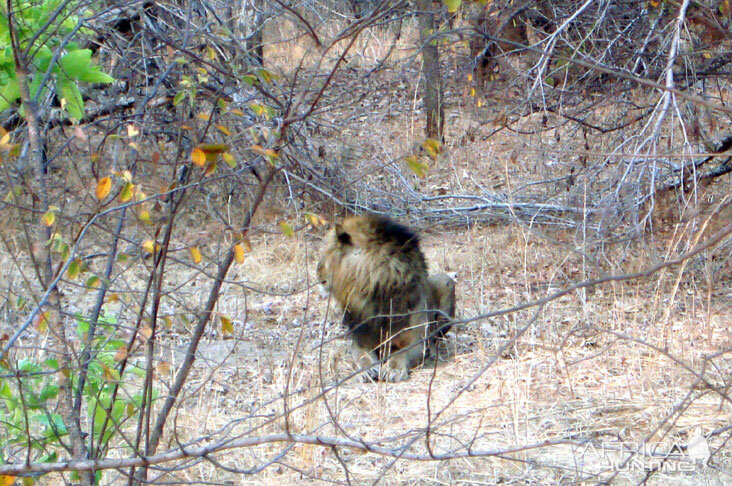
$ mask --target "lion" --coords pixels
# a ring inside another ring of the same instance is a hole
[[[323,256],[317,267],[318,278],[323,286],[344,310],[343,323],[348,329],[355,359],[360,367],[368,369],[366,377],[394,382],[407,379],[410,368],[434,349],[438,337],[444,337],[455,314],[455,282],[448,274],[428,276],[425,258],[419,246],[419,238],[413,231],[389,218],[372,213],[347,218],[327,233]]]

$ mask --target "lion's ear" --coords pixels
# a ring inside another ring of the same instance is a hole
[[[344,230],[340,224],[336,224],[335,228],[335,232],[338,242],[342,245],[347,245],[351,244],[351,238],[349,234]]]

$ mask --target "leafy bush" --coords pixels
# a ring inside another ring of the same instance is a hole
[[[22,56],[21,61],[27,59],[29,94],[32,99],[37,100],[45,93],[49,80],[53,82],[56,95],[61,102],[61,106],[71,118],[78,120],[83,117],[84,104],[78,83],[109,83],[115,80],[92,62],[90,49],[82,49],[77,43],[70,41],[74,36],[85,31],[82,17],[71,14],[80,10],[78,2],[58,0],[30,1],[12,0],[13,11],[8,12],[6,3],[0,4],[0,111],[7,109],[21,97],[20,81],[17,77],[15,51],[12,46],[10,25],[13,25],[12,35]]]

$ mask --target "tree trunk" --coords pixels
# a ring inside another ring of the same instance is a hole
[[[435,31],[435,26],[432,0],[417,0],[416,4],[418,11],[418,27],[420,31],[420,39],[422,46],[422,50],[424,85],[423,97],[426,114],[426,136],[441,141],[443,136],[444,121],[443,95],[439,59],[438,48],[432,37]]]

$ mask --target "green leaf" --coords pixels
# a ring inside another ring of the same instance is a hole
[[[183,91],[179,91],[174,97],[173,101],[173,105],[175,106],[179,105],[184,98],[187,92]]]
[[[78,259],[74,259],[69,266],[67,270],[67,278],[71,280],[75,279],[75,278],[79,275],[81,266],[80,267],[80,262]]]
[[[7,400],[12,398],[13,394],[12,395],[12,390],[8,384],[7,381],[2,380],[1,382],[0,380],[0,397]]]
[[[41,391],[39,399],[42,403],[57,396],[60,390],[59,386],[50,384],[44,387]]]
[[[53,358],[44,361],[44,365],[48,368],[50,369],[57,370],[59,369],[59,364],[57,359]]]
[[[64,76],[59,76],[57,83],[57,96],[66,101],[65,106],[66,111],[72,119],[79,120],[83,119],[84,103],[81,94],[76,83],[70,79]]]
[[[127,370],[129,371],[129,372],[141,378],[146,377],[146,371],[143,369],[137,366]]]
[[[89,70],[91,63],[91,49],[80,49],[68,53],[59,58],[59,63],[66,75],[78,80]]]
[[[45,455],[36,460],[38,461],[36,462],[43,463],[53,463],[58,461],[58,454],[57,452],[53,452]]]
[[[97,276],[92,276],[87,279],[85,283],[85,287],[89,289],[92,289],[97,287],[101,281],[99,277]]]
[[[18,364],[18,370],[27,373],[36,373],[42,371],[41,366],[29,359],[21,359]]]
[[[60,415],[55,413],[51,414],[41,413],[34,417],[34,420],[39,423],[46,426],[44,434],[47,437],[59,437],[67,434],[67,430],[63,421]]]
[[[0,88],[0,112],[10,107],[14,102],[20,98],[20,94],[19,87],[17,79],[13,78],[9,79],[8,83]]]
[[[77,320],[77,324],[76,331],[77,334],[83,341],[88,333],[89,329],[89,324],[87,321],[81,320]]]
[[[43,77],[40,73],[36,73],[29,87],[30,93],[30,97],[35,99],[39,90],[43,87],[41,87],[41,82],[43,81]],[[41,99],[46,90],[44,86],[42,95],[37,97],[37,99]]]
[[[67,76],[84,82],[97,83],[110,83],[114,81],[114,78],[103,72],[98,67],[93,65],[91,59],[92,51],[89,49],[79,49],[70,52],[59,59],[59,63]]]
[[[91,68],[78,79],[81,81],[91,83],[103,83],[107,84],[115,81],[115,78],[103,72],[102,72],[100,68],[96,66],[89,67]]]

